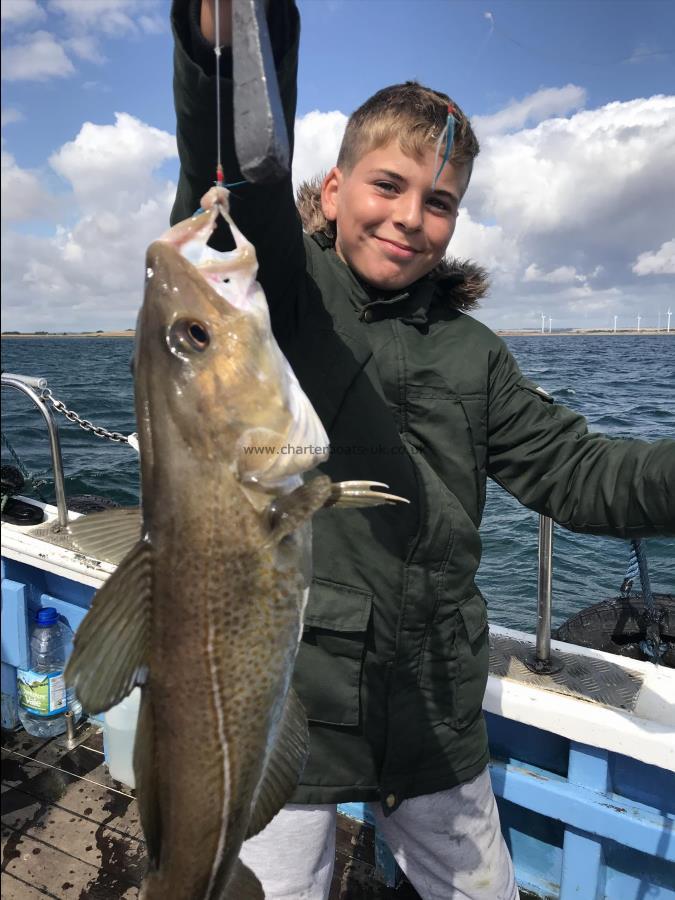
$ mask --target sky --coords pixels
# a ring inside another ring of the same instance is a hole
[[[481,146],[448,255],[475,260],[490,271],[491,289],[476,316],[494,329],[542,327],[591,327],[624,327],[665,325],[667,310],[675,307],[675,4],[662,0],[299,0],[302,28],[293,178],[296,184],[333,166],[348,115],[378,88],[413,78],[451,95],[471,119]],[[142,297],[145,247],[166,230],[179,170],[172,93],[172,48],[168,0],[2,0],[2,330],[116,330],[133,327]]]

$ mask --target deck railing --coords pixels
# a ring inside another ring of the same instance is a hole
[[[38,391],[44,391],[48,385],[46,379],[26,376],[3,372],[1,376],[1,387],[9,387],[26,395],[38,409],[46,422],[49,435],[56,500],[58,515],[58,527],[66,527],[68,523],[68,513],[66,500],[62,458],[58,428],[50,409],[41,395]]]

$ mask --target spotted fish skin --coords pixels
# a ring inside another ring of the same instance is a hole
[[[257,280],[256,252],[229,216],[226,190],[213,188],[201,201],[205,211],[178,225],[148,247],[144,301],[138,319],[133,367],[141,469],[142,514],[139,534],[138,518],[100,513],[130,533],[129,551],[96,597],[78,632],[65,676],[90,714],[111,708],[140,683],[142,694],[134,751],[137,797],[150,863],[140,896],[146,900],[263,900],[261,882],[238,860],[242,842],[262,830],[292,795],[308,754],[307,719],[290,683],[300,637],[311,569],[311,517],[321,506],[369,506],[403,499],[382,492],[380,483],[346,482],[335,484],[318,474],[304,482],[302,475],[328,457],[326,432],[273,337],[265,297]],[[218,254],[205,245],[220,214],[226,219],[236,243],[234,251]],[[85,554],[90,530],[100,546],[100,525],[86,517],[71,524],[72,540]],[[312,446],[308,454],[284,453],[284,447]]]
[[[89,712],[111,707],[138,681],[143,687],[134,756],[137,795],[151,863],[141,893],[146,900],[262,899],[263,893],[257,878],[237,860],[242,841],[265,826],[291,795],[307,755],[307,723],[290,683],[306,602],[311,515],[328,500],[332,486],[324,475],[303,484],[301,474],[328,456],[325,431],[273,338],[265,298],[256,278],[256,252],[229,218],[226,193],[210,193],[202,202],[207,211],[173,228],[147,249],[145,297],[138,320],[134,358],[135,398],[141,461],[142,535],[97,596],[77,638],[67,674]],[[227,218],[238,246],[230,253],[216,254],[205,246],[220,214]],[[281,454],[283,445],[310,444],[326,449],[305,456]],[[283,500],[283,516],[274,515]]]

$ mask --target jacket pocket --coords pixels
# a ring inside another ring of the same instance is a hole
[[[304,629],[294,672],[294,686],[304,706],[310,721],[327,724],[357,726],[360,720],[360,692],[367,631],[371,616],[373,595],[364,590],[314,577],[311,585],[309,601],[304,621]]]
[[[479,592],[460,603],[459,610],[462,621],[463,633],[459,657],[458,688],[457,695],[456,714],[453,726],[460,729],[472,722],[481,707],[487,683],[489,667],[489,641],[487,608],[483,597]]]
[[[443,610],[430,625],[423,653],[420,682],[420,688],[427,705],[429,716],[433,724],[445,723],[456,730],[461,730],[473,721],[480,710],[487,681],[489,662],[488,618],[485,602],[481,594],[477,593],[466,598],[451,610],[443,603]]]

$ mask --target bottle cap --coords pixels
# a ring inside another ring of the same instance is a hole
[[[37,624],[41,626],[48,627],[57,623],[58,619],[58,614],[56,609],[52,607],[45,607],[38,610],[36,617]]]

